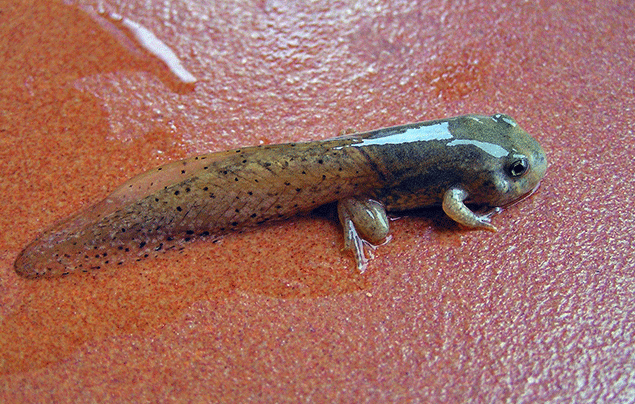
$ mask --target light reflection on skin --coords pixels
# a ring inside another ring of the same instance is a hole
[[[450,131],[448,122],[442,122],[432,125],[423,125],[407,128],[398,133],[390,135],[381,134],[377,137],[372,136],[353,143],[349,146],[362,147],[370,145],[397,145],[414,142],[430,141],[451,140],[446,146],[472,145],[496,158],[501,158],[509,155],[510,152],[497,144],[475,140],[461,139],[455,139]],[[480,117],[469,117],[474,121],[485,124]],[[517,126],[515,122],[508,119],[503,118],[503,120],[513,126]],[[350,135],[353,139],[356,135]],[[342,147],[337,147],[334,149],[339,149]]]
[[[407,128],[405,131],[391,135],[374,138],[369,138],[363,139],[360,143],[352,144],[352,146],[383,145],[392,144],[396,145],[413,142],[440,140],[448,140],[454,138],[449,129],[449,122],[442,122],[434,125],[424,125],[416,127]]]
[[[498,145],[486,142],[474,140],[459,139],[455,139],[447,144],[447,146],[470,145],[475,146],[494,157],[499,158],[507,156],[509,153],[506,149]]]

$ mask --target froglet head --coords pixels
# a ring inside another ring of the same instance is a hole
[[[516,201],[531,193],[537,188],[547,169],[547,160],[545,152],[539,143],[526,132],[509,116],[502,114],[496,114],[488,117],[482,116],[465,116],[466,120],[472,119],[475,127],[470,136],[471,141],[489,154],[489,158],[483,159],[483,165],[477,169],[481,172],[479,180],[474,182],[468,191],[469,195],[468,202],[490,206],[504,206]]]

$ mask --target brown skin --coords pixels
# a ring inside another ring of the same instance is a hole
[[[493,230],[488,217],[476,215],[464,205],[464,201],[492,207],[508,204],[533,190],[544,175],[547,164],[544,152],[538,143],[505,115],[484,116],[469,115],[460,117],[388,128],[321,141],[252,147],[199,156],[165,165],[129,180],[102,202],[54,226],[24,249],[15,262],[15,270],[24,277],[56,276],[114,265],[155,255],[159,252],[181,247],[182,243],[196,237],[219,236],[229,231],[254,226],[270,220],[284,219],[338,200],[338,210],[345,232],[345,247],[354,251],[359,270],[364,272],[367,262],[363,242],[378,243],[389,234],[385,211],[396,211],[441,204],[448,215],[465,226]]]

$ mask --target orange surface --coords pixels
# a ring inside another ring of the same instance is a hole
[[[114,1],[104,5],[106,15],[95,12],[97,2],[24,1],[0,3],[0,402],[244,401],[311,402],[459,402],[630,401],[635,396],[634,255],[635,187],[632,177],[635,118],[635,4],[631,1],[511,2],[450,1],[353,3],[322,0],[295,6],[279,2],[210,2]],[[352,257],[340,251],[342,236],[331,211],[187,246],[185,251],[121,268],[50,280],[29,280],[18,277],[11,267],[19,251],[46,226],[101,198],[129,177],[164,162],[194,154],[254,144],[326,138],[353,127],[361,130],[470,112],[511,114],[543,143],[552,164],[538,193],[494,218],[499,233],[461,231],[437,209],[393,221],[393,241],[378,249],[366,275],[357,275]],[[114,12],[145,27],[172,48],[198,83],[184,86],[161,61],[139,47],[125,29],[104,16]]]

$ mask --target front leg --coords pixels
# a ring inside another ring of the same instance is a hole
[[[344,249],[353,251],[360,273],[364,273],[368,264],[368,259],[365,253],[365,246],[372,248],[376,245],[380,244],[385,241],[389,231],[389,224],[385,209],[381,203],[367,198],[362,199],[350,198],[346,198],[338,201],[338,215],[344,231]],[[369,251],[370,259],[373,252]]]
[[[442,205],[443,209],[448,216],[457,222],[467,227],[483,229],[495,232],[498,231],[496,227],[490,223],[490,214],[478,215],[473,212],[464,204],[464,200],[468,197],[468,192],[458,187],[454,187],[445,192]]]

